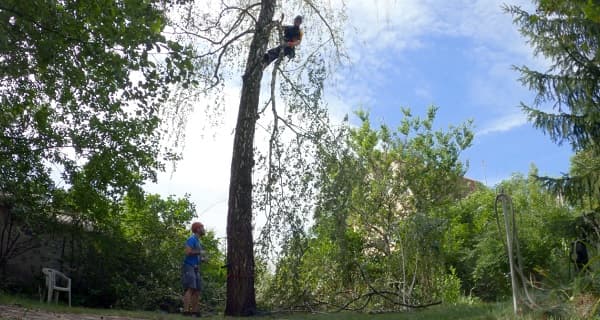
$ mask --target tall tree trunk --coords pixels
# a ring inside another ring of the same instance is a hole
[[[228,207],[227,230],[227,297],[225,315],[234,316],[250,316],[256,314],[256,306],[254,284],[254,260],[252,226],[252,173],[254,162],[253,146],[258,109],[262,72],[262,55],[266,53],[275,6],[275,0],[263,0],[259,17],[251,43],[245,71],[235,133],[231,169]]]

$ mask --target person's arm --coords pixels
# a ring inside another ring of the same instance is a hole
[[[202,250],[195,250],[191,248],[192,247],[186,245],[184,251],[187,256],[200,256],[202,254]]]
[[[200,256],[202,253],[202,248],[199,244],[199,240],[192,238],[191,238],[186,241],[184,251],[187,257],[188,256]],[[193,249],[196,248],[198,249]]]

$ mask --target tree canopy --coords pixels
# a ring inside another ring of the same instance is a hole
[[[166,7],[182,1],[52,1],[8,1],[0,3],[0,140],[0,170],[3,176],[0,186],[0,192],[15,197],[44,194],[54,184],[49,177],[54,174],[54,182],[59,175],[68,186],[86,193],[99,193],[103,195],[120,197],[127,191],[137,190],[143,181],[155,179],[157,170],[162,169],[161,156],[168,155],[160,150],[158,109],[169,93],[169,84],[184,80],[192,68],[185,48],[175,42],[166,39],[162,32],[167,25]],[[41,186],[40,190],[27,190]]]
[[[517,6],[505,7],[512,15],[521,32],[529,41],[536,53],[547,59],[551,65],[547,71],[533,70],[525,66],[515,68],[521,73],[521,82],[537,95],[532,105],[522,104],[522,108],[534,125],[545,133],[557,144],[569,143],[578,154],[573,163],[574,167],[570,174],[558,179],[543,178],[547,185],[557,193],[564,194],[570,199],[577,202],[588,196],[598,197],[600,193],[600,11],[600,5],[597,1],[577,0],[573,1],[561,0],[534,0],[536,7],[535,13],[528,12]]]
[[[61,258],[64,263],[74,265],[74,261],[87,253],[81,246],[74,248],[84,238],[99,248],[113,247],[111,253],[122,254],[132,248],[134,240],[122,242],[123,253],[118,250],[119,215],[124,214],[120,201],[128,195],[143,202],[142,183],[156,178],[157,172],[163,169],[163,162],[176,156],[161,148],[160,108],[169,95],[171,84],[187,81],[193,69],[188,49],[164,36],[163,32],[169,23],[167,10],[187,1],[132,1],[112,0],[90,1],[46,1],[42,0],[22,1],[7,0],[0,3],[0,175],[0,200],[6,210],[1,218],[0,241],[0,268],[2,272],[11,259],[41,246],[57,235],[70,236],[71,256]],[[110,286],[117,277],[110,273],[101,273],[97,279]],[[178,229],[191,218],[186,216],[175,223]],[[115,256],[103,256],[108,261],[118,260]],[[96,274],[90,273],[86,280],[92,281]],[[107,274],[114,279],[100,279]],[[103,257],[96,251],[96,257]]]
[[[383,124],[378,128],[372,126],[367,113],[357,112],[361,123],[357,128],[343,127],[337,142],[322,147],[318,153],[318,172],[319,188],[313,226],[307,235],[298,230],[288,238],[271,285],[271,295],[264,299],[278,306],[322,305],[325,309],[370,310],[379,308],[400,310],[406,307],[417,307],[437,302],[441,299],[451,302],[459,296],[460,285],[455,275],[447,272],[439,249],[447,215],[443,212],[452,203],[464,195],[464,165],[459,159],[460,152],[470,146],[473,137],[468,123],[446,130],[433,130],[437,108],[431,107],[424,118],[414,116],[408,109],[403,110],[403,120],[396,130]]]
[[[234,138],[230,176],[227,229],[227,268],[228,274],[226,315],[239,316],[252,315],[256,313],[254,282],[255,273],[253,228],[254,208],[257,201],[264,201],[259,206],[279,216],[268,221],[284,221],[288,218],[295,219],[297,212],[293,211],[286,214],[280,210],[269,210],[275,206],[270,195],[282,189],[272,187],[277,183],[281,182],[286,170],[280,170],[284,142],[282,132],[289,129],[297,139],[290,139],[297,147],[293,150],[301,152],[307,148],[303,144],[308,136],[316,136],[314,123],[327,124],[327,114],[321,102],[326,61],[325,56],[328,51],[340,52],[340,45],[333,18],[338,14],[331,3],[324,1],[298,1],[282,3],[272,0],[254,2],[240,1],[204,3],[192,3],[182,11],[173,33],[181,40],[191,43],[196,52],[196,64],[204,66],[194,76],[200,87],[190,88],[188,96],[193,97],[216,87],[230,74],[238,74],[242,78],[240,99]],[[269,45],[276,46],[281,43],[281,35],[277,33],[285,23],[285,14],[275,16],[276,11],[289,14],[288,19],[300,13],[306,17],[315,18],[308,28],[322,32],[314,32],[310,44],[304,48],[309,52],[300,67],[288,72],[281,66],[281,59],[275,62],[271,75],[270,98],[260,97],[267,90],[261,90],[264,68],[262,61]],[[255,194],[255,163],[259,163],[259,168],[266,168],[266,186],[262,189],[267,195],[262,199]],[[268,152],[262,151],[255,146],[257,124],[270,133]],[[281,94],[285,105],[276,107],[279,98],[276,92],[278,75],[282,79]],[[273,117],[266,117],[268,109]],[[282,111],[287,113],[287,118],[281,115]],[[330,41],[334,46],[325,46]],[[272,38],[275,42],[270,44]]]

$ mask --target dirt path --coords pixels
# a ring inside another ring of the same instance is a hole
[[[82,314],[78,314],[58,313],[28,308],[17,305],[0,305],[0,319],[5,320],[144,320],[139,318],[134,318],[115,316],[106,316]]]

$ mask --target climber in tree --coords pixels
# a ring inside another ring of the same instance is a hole
[[[300,24],[301,26],[303,20],[302,16],[299,15],[294,18],[294,24],[290,26],[283,26],[283,35],[284,43],[277,47],[271,49],[266,53],[264,54],[263,61],[263,65],[265,68],[272,62],[278,58],[282,49],[284,50],[284,55],[291,59],[295,56],[295,47],[299,45],[302,39],[303,35],[303,30],[300,29]]]

